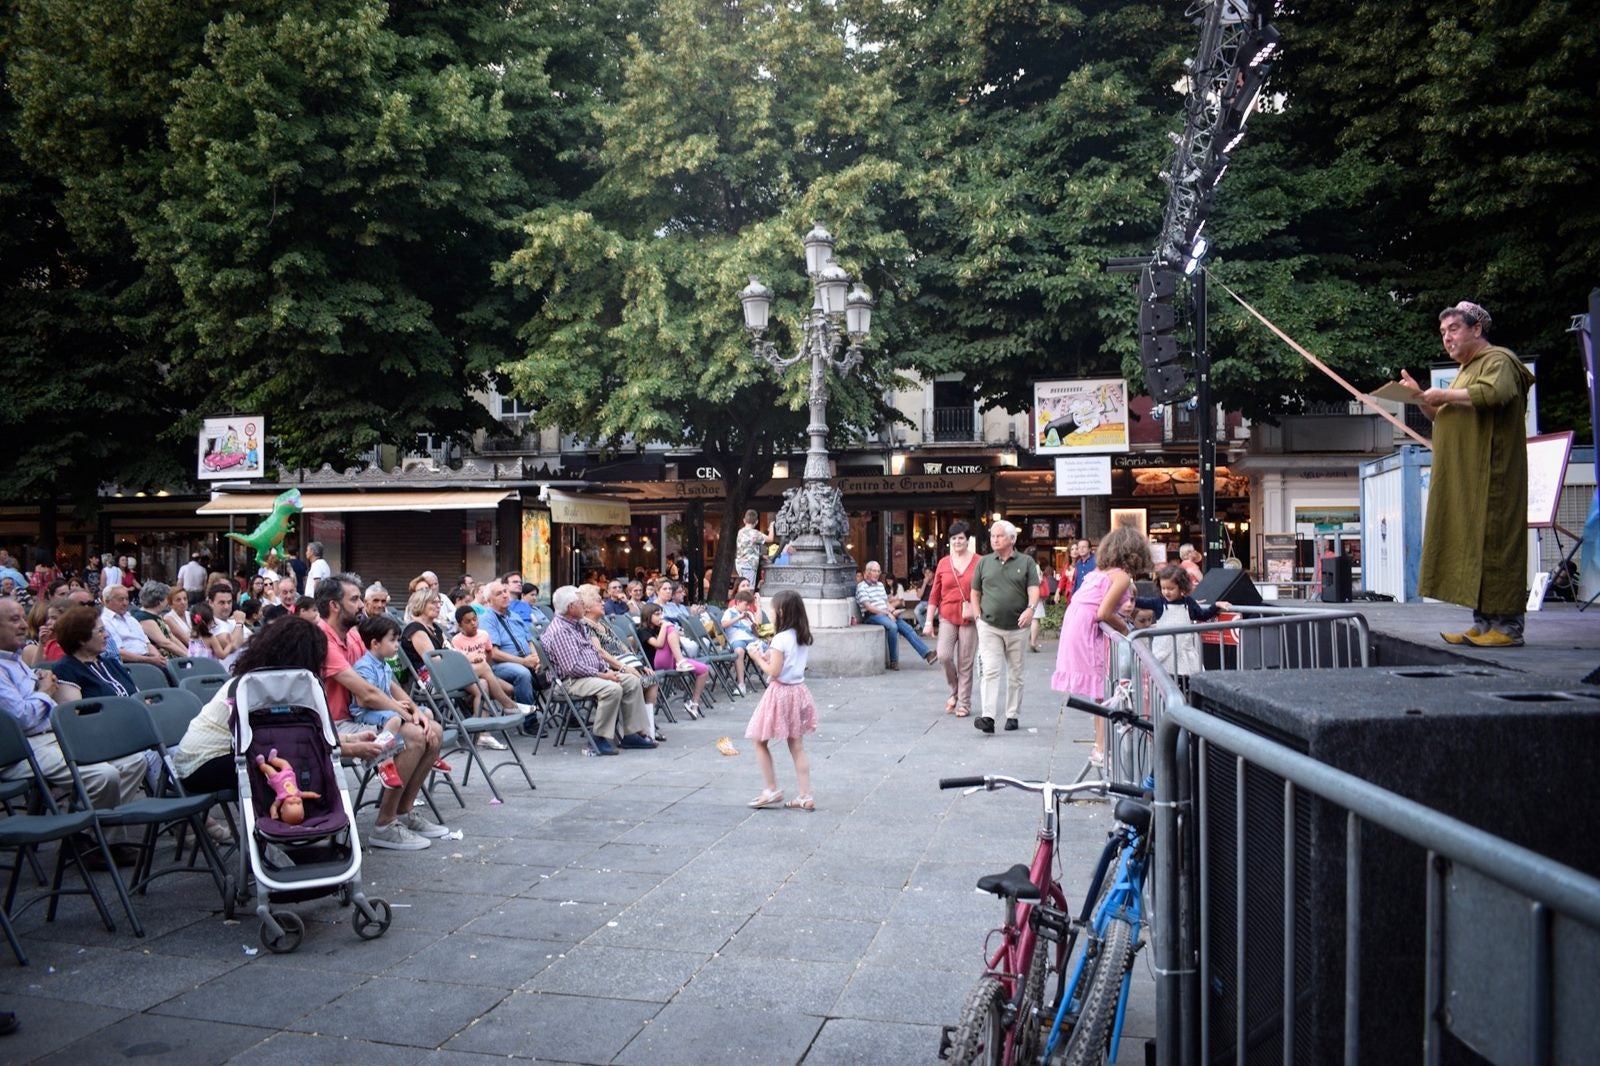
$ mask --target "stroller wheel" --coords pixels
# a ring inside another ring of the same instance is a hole
[[[304,933],[304,923],[297,913],[290,911],[271,911],[271,918],[280,925],[284,932],[282,937],[272,937],[265,922],[260,929],[260,938],[264,947],[274,954],[292,953],[300,946]]]
[[[377,939],[386,932],[392,921],[392,909],[386,900],[379,898],[366,900],[373,913],[372,917],[358,904],[352,916],[352,927],[357,936],[365,940]]]
[[[348,906],[351,902],[353,893],[351,887],[348,883],[340,886],[337,891],[337,900],[341,906]]]

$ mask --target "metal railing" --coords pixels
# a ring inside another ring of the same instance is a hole
[[[1112,677],[1130,680],[1134,699],[1153,718],[1156,785],[1152,933],[1157,1003],[1157,1062],[1167,1066],[1227,1061],[1326,1061],[1407,1061],[1439,1064],[1459,1040],[1493,1062],[1583,1062],[1600,1053],[1594,977],[1600,964],[1600,880],[1319,761],[1277,741],[1187,705],[1179,684],[1162,670],[1147,640],[1113,636]],[[1363,985],[1383,985],[1395,975],[1363,966],[1363,915],[1406,907],[1404,900],[1364,898],[1364,851],[1381,831],[1423,851],[1421,1001],[1379,1004],[1421,1021],[1421,1047],[1361,1047]],[[1342,955],[1342,997],[1323,994],[1317,1006],[1324,1036],[1337,1024],[1339,1049],[1296,1040],[1315,974],[1297,947],[1310,874],[1297,856],[1302,837],[1317,837],[1325,857],[1342,855]],[[1280,864],[1251,854],[1245,826],[1264,811],[1282,834]],[[1208,836],[1216,827],[1234,834],[1231,868],[1215,869]],[[1231,910],[1234,938],[1229,951],[1219,953],[1209,917]],[[1243,631],[1312,621],[1284,618],[1278,609],[1233,626]],[[1246,774],[1259,786],[1267,774],[1278,801],[1249,807]],[[1231,803],[1214,804],[1212,777],[1220,773],[1233,792]],[[1218,1017],[1216,986],[1226,983],[1232,998],[1230,1015]],[[1263,912],[1262,890],[1276,897],[1280,921]],[[1250,918],[1260,918],[1272,935],[1251,939]],[[1307,649],[1302,641],[1268,640],[1263,647]],[[1305,818],[1306,800],[1321,805],[1317,817]],[[1262,965],[1277,972],[1262,986]],[[1230,883],[1233,898],[1213,898]],[[1276,1017],[1260,1017],[1277,1000]]]

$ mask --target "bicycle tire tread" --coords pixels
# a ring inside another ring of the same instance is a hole
[[[975,985],[963,1006],[955,1035],[952,1039],[946,1061],[956,1066],[975,1066],[979,1063],[998,1063],[1002,1060],[1003,1048],[988,1048],[983,1039],[992,1012],[997,1018],[1003,1007],[1005,998],[1004,988],[997,978],[987,975]],[[980,1051],[986,1056],[979,1059]]]
[[[1111,918],[1093,964],[1093,971],[1087,978],[1088,989],[1078,1020],[1069,1037],[1061,1061],[1066,1066],[1097,1066],[1104,1062],[1114,1024],[1123,978],[1133,959],[1133,937],[1131,925],[1124,918]]]

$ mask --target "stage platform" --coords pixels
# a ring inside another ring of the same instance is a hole
[[[1454,604],[1357,602],[1339,605],[1357,610],[1368,620],[1375,652],[1374,666],[1444,663],[1485,664],[1544,677],[1554,686],[1575,684],[1600,666],[1600,604],[1580,613],[1574,604],[1555,604],[1526,615],[1526,645],[1518,648],[1493,649],[1447,645],[1440,637],[1441,631],[1457,632],[1471,625],[1471,612]]]

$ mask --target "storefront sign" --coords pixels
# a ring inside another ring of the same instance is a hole
[[[921,464],[924,474],[934,475],[981,474],[987,471],[986,465],[967,462],[956,463],[933,461],[925,461]]]
[[[563,524],[594,525],[610,526],[615,525],[628,525],[630,521],[630,511],[626,501],[605,497],[580,496],[551,490],[549,494],[550,513],[552,521]]]
[[[1109,496],[1111,492],[1111,466],[1109,456],[1072,456],[1055,458],[1055,491],[1057,496]]]
[[[240,480],[263,477],[264,471],[264,418],[258,415],[205,419],[199,434],[197,477],[204,480]]]
[[[860,476],[836,478],[831,482],[842,491],[845,497],[875,495],[904,494],[974,493],[988,491],[990,479],[987,474],[970,474]],[[765,497],[780,496],[785,489],[800,487],[803,483],[802,478],[772,479],[762,487],[758,495]]]
[[[1129,450],[1128,422],[1128,391],[1125,378],[1036,382],[1030,414],[1030,434],[1035,455],[1073,455],[1124,452]]]

